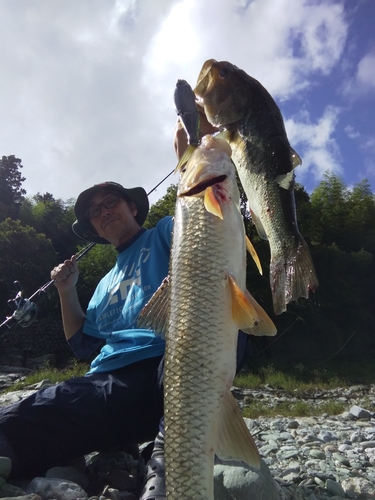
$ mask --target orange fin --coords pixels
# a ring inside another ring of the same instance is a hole
[[[221,208],[219,203],[215,195],[213,188],[210,186],[206,188],[204,198],[204,205],[207,211],[215,215],[221,219],[223,219],[223,216]]]
[[[257,267],[260,274],[263,275],[262,267],[258,256],[256,251],[252,243],[248,237],[247,235],[245,239],[246,243],[246,246],[247,250],[253,259],[256,264]]]
[[[225,459],[240,460],[259,470],[261,462],[258,450],[254,441],[245,423],[237,402],[229,390],[224,395],[222,406],[222,410],[220,415],[219,430],[215,450],[218,455]]]
[[[228,275],[228,281],[231,294],[232,302],[232,316],[234,321],[240,329],[247,328],[254,328],[258,324],[259,318],[256,309],[252,303],[246,295],[240,288],[237,284],[234,278],[230,275]]]
[[[246,328],[241,328],[245,333],[256,336],[274,336],[277,332],[276,327],[271,319],[265,311],[252,296],[248,290],[246,290],[245,294],[247,298],[252,304],[258,316],[259,320],[257,324]]]

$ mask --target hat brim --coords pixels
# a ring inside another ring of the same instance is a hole
[[[143,187],[137,187],[128,189],[115,182],[106,182],[104,183],[98,184],[82,192],[78,197],[74,206],[74,210],[77,220],[73,223],[72,228],[73,232],[82,239],[86,241],[102,244],[109,244],[110,242],[96,234],[89,220],[85,214],[92,196],[97,192],[104,189],[108,189],[109,192],[115,192],[120,193],[123,197],[129,201],[134,202],[137,207],[137,212],[135,219],[139,225],[142,227],[146,219],[149,209],[149,202],[147,194]]]

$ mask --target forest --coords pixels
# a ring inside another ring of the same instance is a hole
[[[346,186],[340,177],[328,171],[310,195],[300,183],[294,187],[299,228],[309,246],[319,279],[319,287],[310,297],[288,305],[288,310],[279,316],[273,316],[269,277],[269,244],[258,237],[248,212],[245,196],[241,195],[241,208],[247,233],[256,248],[263,267],[263,276],[259,274],[250,257],[247,267],[247,288],[264,308],[276,324],[279,333],[273,338],[253,338],[253,354],[266,358],[292,360],[362,359],[375,356],[375,197],[366,178],[354,186]],[[86,243],[75,236],[70,228],[74,220],[74,198],[64,201],[47,192],[29,197],[23,186],[22,161],[14,156],[1,156],[0,166],[0,323],[13,313],[6,301],[15,297],[14,281],[19,281],[24,288],[24,296],[28,297],[50,280],[50,271],[56,265],[86,247]],[[99,279],[109,270],[116,258],[116,250],[109,245],[95,245],[79,262],[80,274],[78,291],[82,306],[86,306]],[[161,199],[151,207],[145,226],[152,228],[162,216],[173,214],[176,196],[176,186],[172,185]],[[61,317],[56,289],[52,286],[38,296],[38,320]]]

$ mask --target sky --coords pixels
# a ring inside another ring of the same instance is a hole
[[[184,79],[194,87],[202,65],[207,59],[228,60],[261,82],[271,94],[281,109],[290,143],[302,158],[302,165],[296,169],[297,179],[310,194],[329,170],[339,176],[349,188],[366,178],[375,193],[375,0],[41,0],[0,0],[0,156],[14,155],[22,160],[23,187],[30,197],[38,193],[50,193],[57,199],[67,201],[94,184],[108,180],[119,182],[126,187],[142,186],[149,192],[176,166],[176,159],[173,147],[173,136],[177,116],[174,108],[173,95],[177,79]],[[173,175],[149,196],[152,204],[161,198],[170,184],[179,182],[177,175]]]

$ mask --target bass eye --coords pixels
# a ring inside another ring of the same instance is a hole
[[[226,68],[222,68],[219,73],[219,75],[218,75],[220,79],[224,79],[227,75],[228,73],[228,69]]]

